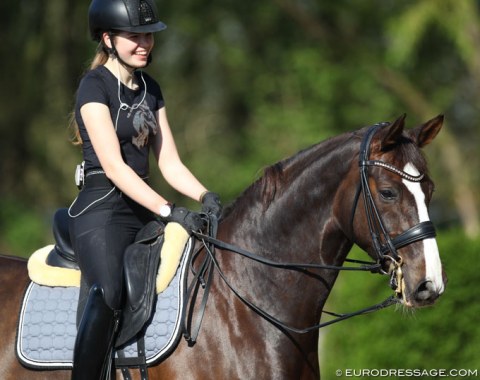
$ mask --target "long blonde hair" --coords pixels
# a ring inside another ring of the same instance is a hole
[[[96,68],[99,66],[103,65],[108,61],[109,55],[102,43],[100,43],[97,48],[96,53],[88,68],[86,72],[87,72]],[[75,109],[70,113],[69,120],[69,128],[72,134],[70,141],[75,145],[80,145],[83,143],[76,120],[75,115]]]

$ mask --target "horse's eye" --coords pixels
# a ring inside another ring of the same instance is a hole
[[[395,191],[391,189],[382,189],[384,190],[380,190],[379,192],[382,198],[386,200],[394,200],[397,196]]]

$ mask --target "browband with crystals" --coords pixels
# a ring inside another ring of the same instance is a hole
[[[366,161],[362,161],[360,162],[360,166],[378,166],[386,169],[392,172],[409,181],[414,182],[419,182],[424,178],[424,174],[419,174],[418,176],[414,176],[407,173],[406,172],[399,169],[392,165],[382,161],[374,160],[368,160]]]

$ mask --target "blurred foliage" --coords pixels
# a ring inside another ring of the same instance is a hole
[[[277,0],[258,2],[181,0],[158,3],[161,19],[168,24],[167,31],[157,34],[153,64],[147,69],[162,85],[172,127],[184,161],[208,187],[220,193],[225,204],[233,199],[258,176],[262,168],[330,136],[380,121],[392,120],[406,111],[410,127],[444,112],[447,123],[438,140],[427,151],[433,176],[437,181],[437,191],[432,211],[436,224],[444,226],[459,225],[472,235],[478,232],[479,138],[480,133],[476,125],[479,114],[480,63],[480,41],[478,3],[472,0],[450,0],[396,1],[392,0],[316,2],[309,0]],[[2,204],[19,205],[16,216],[0,220],[0,250],[26,256],[42,242],[55,208],[67,206],[75,197],[77,190],[73,182],[74,167],[80,160],[80,150],[69,143],[68,118],[72,108],[77,85],[97,46],[88,37],[87,14],[88,0],[24,0],[0,5],[0,32],[3,75],[0,79],[0,192]],[[153,185],[169,199],[192,208],[199,207],[171,190],[156,173],[152,173]],[[18,220],[30,220],[30,244],[15,237]]]
[[[443,264],[448,277],[448,283],[445,292],[433,307],[420,309],[413,311],[393,307],[364,316],[351,319],[329,327],[322,331],[322,345],[320,352],[323,378],[327,379],[334,378],[336,369],[465,369],[480,370],[480,358],[478,354],[478,343],[480,339],[480,330],[477,323],[477,317],[480,312],[478,297],[474,290],[480,269],[480,265],[476,259],[480,250],[480,239],[468,239],[463,232],[456,230],[438,232],[437,240]],[[340,309],[344,311],[357,310],[387,298],[392,292],[388,286],[388,278],[359,273],[341,273],[329,298],[327,309]],[[350,256],[362,257],[357,249]]]

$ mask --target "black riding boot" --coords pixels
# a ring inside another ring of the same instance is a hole
[[[73,361],[72,380],[94,380],[115,379],[114,370],[113,377],[110,377],[112,359],[112,350],[115,336],[118,328],[121,312],[110,308],[105,302],[103,289],[95,284],[90,290],[88,298],[81,321],[79,326],[75,344]]]

